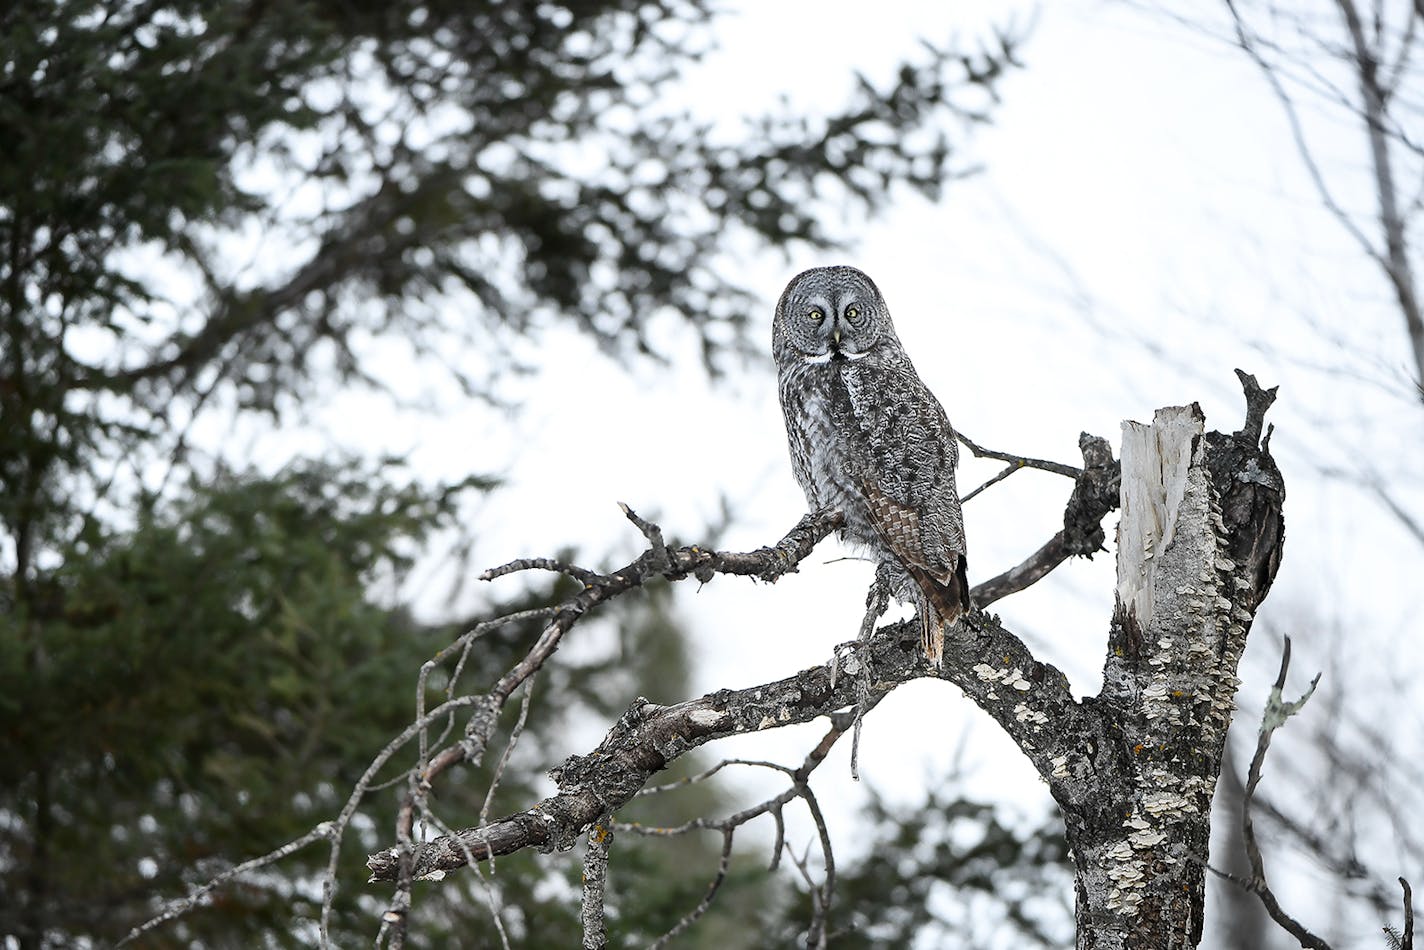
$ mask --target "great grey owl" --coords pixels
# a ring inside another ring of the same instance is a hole
[[[898,600],[916,605],[921,620],[923,653],[935,667],[942,664],[944,629],[969,608],[963,517],[954,479],[958,456],[955,435],[939,402],[921,380],[898,339],[882,294],[866,274],[850,266],[808,269],[791,280],[777,304],[773,327],[773,350],[794,472],[813,511],[828,507],[844,512],[842,537],[868,549],[877,562],[877,575]]]

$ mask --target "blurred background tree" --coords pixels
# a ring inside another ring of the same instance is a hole
[[[337,809],[370,756],[411,717],[418,665],[464,626],[418,620],[400,582],[434,531],[477,535],[470,502],[498,488],[472,452],[468,478],[434,483],[391,459],[341,458],[322,450],[263,466],[192,436],[207,420],[263,417],[275,430],[343,388],[366,387],[399,398],[383,363],[392,346],[443,365],[471,399],[498,400],[501,375],[519,371],[513,344],[568,325],[594,337],[614,360],[660,359],[652,325],[661,320],[698,339],[706,371],[721,374],[745,351],[749,294],[715,265],[726,245],[833,247],[816,211],[832,200],[874,214],[904,186],[932,196],[964,170],[945,131],[984,121],[1012,43],[969,55],[926,47],[884,87],[864,81],[840,114],[760,116],[737,138],[718,137],[696,114],[665,106],[660,93],[710,45],[711,6],[698,0],[590,3],[22,1],[0,9],[0,688],[0,934],[26,948],[113,940],[193,883],[292,837]],[[679,695],[687,665],[665,597],[655,596],[606,625],[615,648],[602,660],[561,662],[540,685],[560,702],[535,705],[525,730],[533,747],[590,709],[608,716],[650,682]],[[415,938],[435,947],[476,925],[490,932],[489,904],[499,905],[512,946],[569,946],[578,926],[565,866],[513,857],[489,886],[475,876],[425,897]],[[291,876],[250,878],[158,935],[152,945],[283,946],[312,943],[320,893],[308,883],[325,854],[299,853]],[[702,891],[707,845],[629,845],[653,871],[618,925],[630,938],[665,931]],[[466,676],[489,677],[537,635],[531,623],[481,641]],[[338,893],[338,942],[366,938],[379,903],[349,887]],[[379,794],[353,823],[363,847],[347,847],[342,880],[361,880],[360,856],[388,834]],[[527,801],[546,761],[514,755],[500,795]],[[720,900],[764,907],[775,891],[734,876]],[[471,776],[450,811],[477,815],[488,776]],[[675,807],[705,812],[719,795],[712,787]],[[558,596],[553,586],[528,593],[529,607]]]
[[[837,869],[837,905],[841,909],[829,943],[848,950],[915,946],[1016,947],[1058,948],[1072,944],[1075,924],[1071,862],[1059,818],[1052,814],[1041,821],[1006,822],[1001,803],[977,801],[952,774],[934,782],[922,802],[897,807],[872,790],[860,832],[872,846]],[[806,911],[803,900],[783,899],[757,946],[784,947],[804,945]]]

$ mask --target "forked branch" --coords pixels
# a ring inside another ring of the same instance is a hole
[[[468,864],[469,856],[484,860],[531,847],[548,850],[568,848],[593,821],[624,806],[655,774],[684,753],[713,739],[816,718],[872,703],[901,682],[935,673],[917,660],[908,625],[886,628],[869,647],[777,682],[738,691],[722,691],[669,707],[637,699],[591,755],[572,757],[553,773],[560,791],[526,811],[409,849],[401,846],[368,857],[373,881],[394,880],[402,887],[412,878],[435,876]],[[950,633],[962,647],[941,675],[955,682],[1023,743],[1046,779],[1061,767],[1065,732],[1045,736],[1044,723],[1077,724],[1078,735],[1087,728],[1060,672],[1038,662],[1020,640],[990,617],[975,614]],[[650,547],[627,567],[607,575],[557,560],[536,558],[516,560],[482,574],[487,580],[524,570],[554,570],[579,580],[590,603],[597,592],[605,599],[659,576],[672,580],[694,577],[704,581],[721,572],[773,581],[796,566],[819,540],[840,524],[840,513],[825,511],[809,514],[777,545],[739,554],[710,551],[697,546],[668,548],[660,528],[625,507],[625,513],[649,541]],[[1117,505],[1118,467],[1105,440],[1085,434],[1079,439],[1085,462],[1083,469],[1029,460],[1025,463],[1075,476],[1075,487],[1065,512],[1064,529],[1025,564],[972,590],[971,597],[980,608],[1041,578],[1072,554],[1090,554],[1103,545],[1102,517]],[[457,744],[433,758],[422,788],[461,755]],[[560,607],[551,628],[565,620],[564,631],[575,620]],[[874,692],[865,696],[865,662],[873,672]]]

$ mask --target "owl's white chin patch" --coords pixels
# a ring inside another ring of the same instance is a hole
[[[869,355],[868,351],[855,353],[842,350],[834,350],[819,354],[805,354],[802,358],[804,363],[811,364],[823,364],[839,357],[844,359],[853,361],[861,359]]]

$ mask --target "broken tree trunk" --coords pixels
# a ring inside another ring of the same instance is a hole
[[[1083,950],[1194,948],[1201,937],[1210,809],[1238,684],[1236,671],[1253,617],[1274,576],[1281,551],[1283,483],[1261,439],[1261,418],[1274,396],[1243,375],[1249,405],[1247,425],[1236,434],[1204,433],[1201,412],[1196,405],[1158,410],[1151,426],[1124,422],[1116,600],[1101,695],[1083,701],[1098,734],[1069,765],[1070,779],[1049,779],[1063,810],[1075,865],[1078,945]]]

